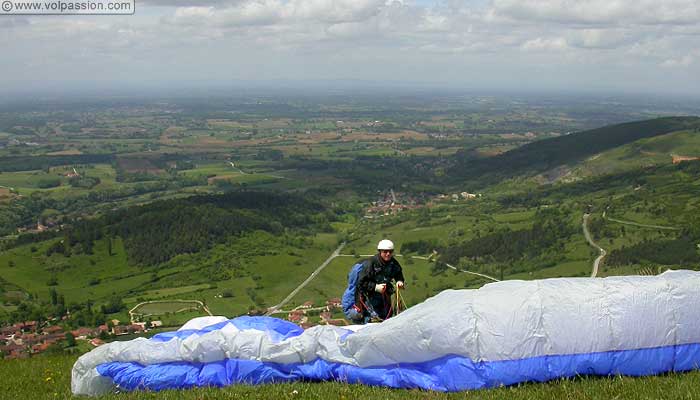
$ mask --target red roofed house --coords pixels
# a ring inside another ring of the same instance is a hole
[[[45,342],[50,342],[54,343],[60,341],[65,340],[65,333],[63,332],[57,332],[59,333],[54,333],[47,335],[43,335],[42,338]]]
[[[290,312],[288,315],[288,320],[292,322],[299,322],[303,319],[304,315],[304,313],[303,312],[299,310],[297,310]]]
[[[113,328],[113,333],[116,335],[122,335],[127,334],[129,333],[127,327],[128,326],[119,325],[115,325]]]
[[[339,308],[341,307],[341,302],[340,298],[332,298],[328,300],[327,299],[326,305],[330,307]]]
[[[43,332],[46,334],[50,334],[63,333],[63,329],[61,326],[53,325],[54,326],[50,326],[43,329]]]
[[[305,309],[306,309],[314,307],[313,306],[313,302],[311,301],[307,301],[303,303],[304,304],[299,307]]]
[[[0,329],[0,334],[10,336],[8,335],[13,335],[17,330],[17,328],[13,326],[6,326],[1,328]]]
[[[25,346],[12,343],[6,346],[0,346],[0,352],[4,353],[7,359],[11,359],[22,358],[29,355],[25,351]]]
[[[39,335],[28,333],[30,334],[25,334],[20,337],[19,338],[24,346],[33,346],[33,345],[42,341],[42,339]]]
[[[89,336],[93,336],[94,330],[89,328],[83,327],[78,328],[78,329],[71,331],[71,334],[77,339],[85,339]]]
[[[43,343],[34,345],[33,347],[32,345],[32,352],[35,353],[40,353],[47,350],[51,345],[51,343],[45,342]]]
[[[35,331],[37,326],[37,322],[35,321],[28,321],[24,322],[20,322],[15,324],[14,325],[15,330],[20,330],[18,331],[26,332]]]

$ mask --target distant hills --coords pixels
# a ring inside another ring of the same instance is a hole
[[[700,158],[700,134],[691,130],[683,130],[649,138],[641,139],[594,155],[581,162],[570,171],[570,176],[564,180],[574,180],[588,177],[627,171],[654,166],[666,165]]]
[[[452,176],[463,178],[483,184],[488,184],[515,176],[540,174],[564,165],[574,165],[596,154],[643,139],[655,137],[679,131],[688,131],[692,134],[700,134],[700,117],[665,117],[649,120],[632,122],[608,126],[586,131],[578,132],[554,138],[533,142],[494,157],[477,159],[465,153],[459,155],[457,166],[452,171]]]

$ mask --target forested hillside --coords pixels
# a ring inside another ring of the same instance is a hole
[[[130,262],[141,264],[155,264],[166,261],[177,254],[194,253],[210,247],[211,245],[224,242],[229,236],[256,230],[262,230],[279,235],[286,229],[294,229],[300,232],[313,226],[317,230],[328,230],[328,224],[335,216],[331,213],[326,213],[322,205],[306,196],[291,194],[244,191],[217,195],[199,196],[153,203],[142,207],[134,207],[112,214],[105,218],[104,223],[112,234],[120,236],[124,239]]]
[[[700,117],[668,117],[663,118],[619,124],[571,134],[527,144],[495,157],[476,160],[467,152],[462,152],[457,155],[457,164],[450,172],[451,177],[478,181],[482,183],[494,183],[500,180],[518,175],[534,174],[544,172],[565,164],[572,165],[590,156],[640,139],[654,137],[681,130],[700,131]]]
[[[539,263],[543,255],[548,253],[553,254],[562,251],[572,235],[578,232],[578,227],[571,223],[567,215],[570,211],[565,211],[555,208],[551,209],[543,208],[535,213],[532,228],[515,230],[506,227],[495,232],[482,234],[478,233],[474,239],[438,248],[441,255],[440,260],[451,264],[474,268],[479,265],[488,264],[495,264],[506,265],[507,270],[500,272],[511,274],[544,267]]]
[[[318,231],[330,230],[328,223],[336,216],[312,197],[295,194],[254,191],[239,191],[218,195],[207,195],[153,202],[143,206],[136,206],[111,212],[100,218],[72,221],[60,236],[47,251],[47,255],[58,253],[68,256],[72,254],[91,254],[94,242],[106,236],[110,242],[117,237],[122,237],[130,264],[153,265],[167,261],[175,255],[194,253],[210,248],[214,244],[225,242],[229,237],[257,230],[279,235],[289,228],[300,234],[309,228]]]

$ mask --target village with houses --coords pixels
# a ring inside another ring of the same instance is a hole
[[[59,325],[55,325],[33,321],[18,322],[8,326],[0,327],[0,355],[5,359],[14,359],[25,358],[50,351],[52,347],[62,350],[66,346],[74,345],[76,341],[84,341],[93,347],[97,347],[103,344],[111,338],[120,336],[146,333],[150,330],[162,326],[162,321],[140,322],[125,324],[116,319],[95,328],[82,327],[72,330],[65,330]]]
[[[341,310],[341,298],[332,298],[327,300],[325,306],[317,306],[311,301],[307,301],[300,305],[289,311],[279,311],[287,314],[287,320],[297,324],[305,329],[317,325],[330,325],[341,326],[348,325],[348,321],[343,318],[333,318],[333,314]]]
[[[44,353],[51,352],[52,348],[62,350],[67,347],[72,347],[79,341],[83,341],[92,347],[96,347],[113,340],[119,340],[119,337],[128,335],[137,336],[146,335],[154,329],[163,327],[162,321],[132,322],[124,325],[119,320],[114,319],[95,328],[81,327],[71,330],[65,329],[54,321],[49,322],[33,321],[17,322],[11,325],[0,327],[0,358],[7,359],[17,359],[26,358]],[[274,314],[286,314],[286,319],[306,329],[316,325],[327,325],[344,326],[349,324],[342,316],[333,318],[341,313],[341,298],[329,298],[324,305],[317,306],[312,301],[308,301],[288,311],[279,311]],[[251,315],[257,314],[254,310]]]
[[[481,193],[476,194],[465,191],[448,194],[440,194],[432,197],[416,195],[412,195],[396,192],[392,188],[390,191],[382,195],[380,199],[372,202],[370,206],[366,208],[364,218],[369,219],[379,218],[386,216],[395,215],[402,211],[416,209],[424,207],[430,207],[435,203],[449,201],[455,202],[473,200],[483,197]]]

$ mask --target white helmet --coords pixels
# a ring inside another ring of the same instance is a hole
[[[377,250],[394,250],[394,244],[391,240],[385,239],[379,242],[377,246]]]

